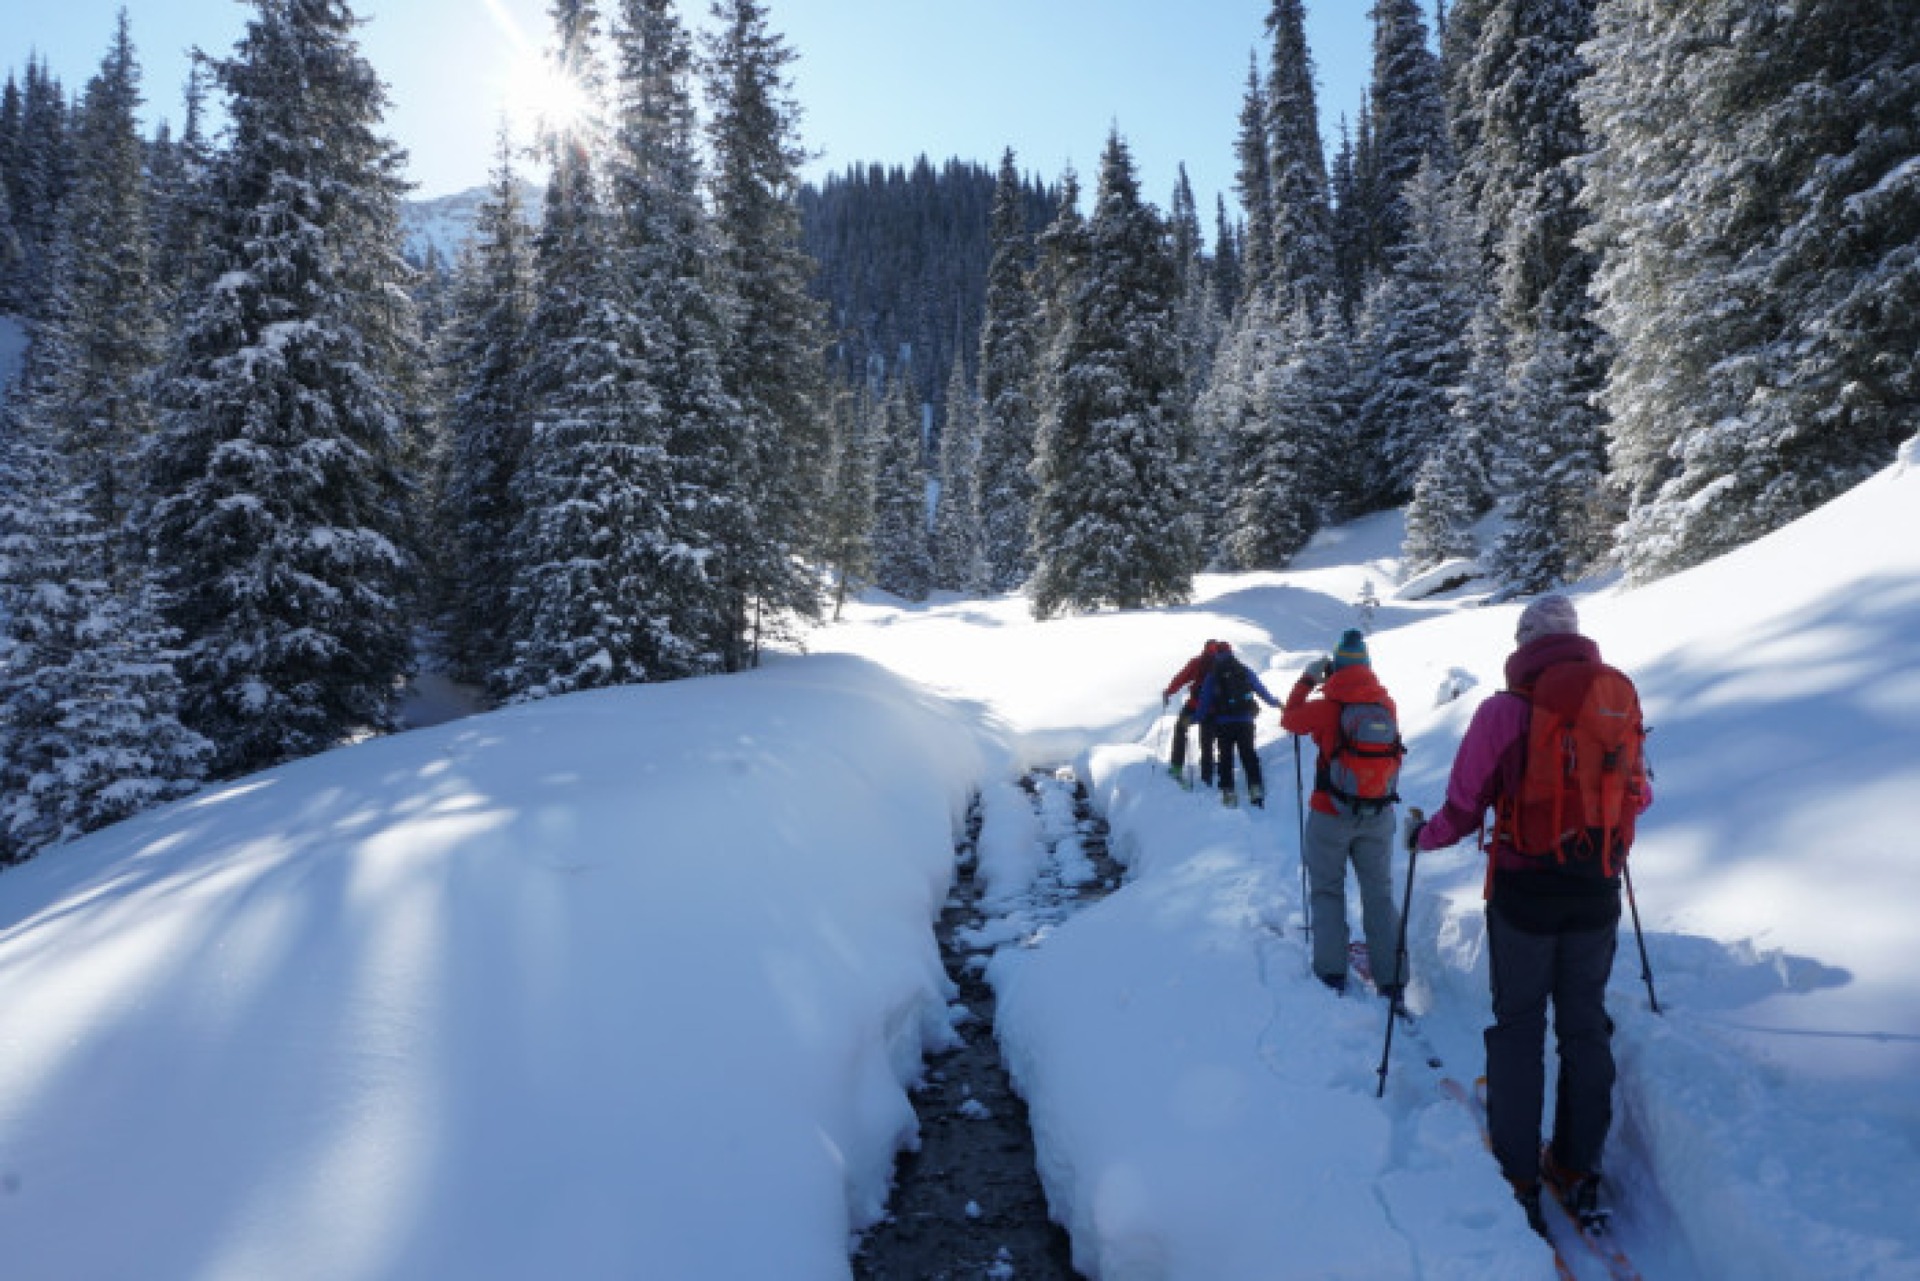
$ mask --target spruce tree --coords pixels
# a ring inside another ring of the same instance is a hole
[[[1257,480],[1262,444],[1272,429],[1271,375],[1283,359],[1280,306],[1271,296],[1257,295],[1244,300],[1231,319],[1211,367],[1208,383],[1196,401],[1194,411],[1196,496],[1192,516],[1199,542],[1199,566],[1226,569],[1250,568],[1268,558],[1264,551],[1253,551],[1254,560],[1242,561],[1241,551],[1261,545],[1257,535],[1250,540],[1242,527],[1244,494]]]
[[[1225,318],[1230,317],[1242,293],[1243,281],[1240,226],[1229,218],[1224,195],[1217,195],[1216,199],[1214,248],[1211,260],[1212,304],[1214,312],[1221,318],[1221,326],[1224,333]]]
[[[122,539],[140,490],[136,455],[154,428],[149,380],[162,356],[146,197],[145,150],[137,132],[140,77],[124,11],[109,52],[88,84],[72,121],[71,185],[54,239],[50,279],[36,342],[45,347],[39,361],[46,375],[36,392],[52,436],[104,542],[100,546],[107,559],[92,572],[129,590],[142,558],[128,554]]]
[[[1371,12],[1375,24],[1370,102],[1370,181],[1377,204],[1369,211],[1374,219],[1368,258],[1373,271],[1385,271],[1410,230],[1404,189],[1426,162],[1448,166],[1439,62],[1428,42],[1428,29],[1417,0],[1376,0]]]
[[[981,561],[979,527],[972,482],[977,470],[979,450],[978,411],[964,360],[957,352],[945,394],[945,420],[938,438],[937,467],[938,494],[934,512],[932,585],[937,588],[957,592],[972,592],[978,588]]]
[[[1029,278],[1034,249],[1026,228],[1019,177],[1011,149],[1002,156],[992,214],[991,232],[993,251],[989,272],[979,360],[980,417],[978,462],[974,475],[974,506],[978,514],[984,590],[997,593],[1017,589],[1030,575],[1033,563],[1028,533],[1033,487],[1031,474],[1036,426],[1037,333],[1035,326],[1036,297]]]
[[[532,241],[509,137],[502,128],[489,195],[478,208],[473,234],[457,267],[451,320],[440,340],[448,403],[445,415],[443,467],[439,482],[440,526],[445,535],[444,648],[452,675],[478,685],[507,667],[512,654],[511,593],[516,563],[513,538],[520,516],[513,485],[527,449],[529,325],[534,303]]]
[[[164,160],[151,167],[151,209],[154,273],[166,309],[173,313],[203,267],[203,256],[213,216],[209,187],[214,161],[213,147],[205,135],[206,85],[204,64],[197,58],[192,62],[184,92],[184,121],[180,134],[165,147]]]
[[[804,151],[797,138],[799,116],[785,76],[793,51],[769,28],[766,7],[757,0],[715,0],[708,48],[712,209],[719,242],[715,266],[731,334],[724,365],[725,389],[737,404],[739,425],[729,462],[731,524],[721,535],[713,566],[724,593],[726,668],[736,671],[757,661],[760,644],[820,615],[819,586],[802,559],[818,551],[817,513],[831,438],[824,377],[824,317],[808,288],[812,262],[805,253],[796,198]]]
[[[12,275],[0,278],[0,309],[33,317],[39,314],[49,287],[61,209],[71,178],[70,112],[64,88],[39,59],[28,62],[15,113],[16,123],[9,126],[11,155],[4,174],[17,259]]]
[[[1719,0],[1679,14],[1636,0],[1602,7],[1580,104],[1599,145],[1588,167],[1589,245],[1601,253],[1601,320],[1619,345],[1604,396],[1615,422],[1612,462],[1630,509],[1621,552],[1631,573],[1644,578],[1697,563],[1779,527],[1883,466],[1911,430],[1920,382],[1911,334],[1920,310],[1920,199],[1914,121],[1920,110],[1920,34],[1908,5],[1891,0],[1855,5],[1821,2],[1766,10]],[[1653,128],[1658,111],[1713,127]]]
[[[537,251],[538,304],[529,323],[531,434],[513,491],[520,519],[514,541],[518,563],[512,599],[517,642],[513,661],[499,679],[512,698],[525,699],[654,679],[661,650],[671,642],[656,611],[659,561],[672,550],[667,414],[649,375],[646,346],[654,337],[640,311],[638,290],[599,168],[606,151],[598,120],[588,117],[549,130],[550,180]],[[589,104],[602,102],[605,87],[600,72],[600,14],[594,0],[564,0],[554,8],[559,69]]]
[[[1329,169],[1329,197],[1332,205],[1329,254],[1332,285],[1341,310],[1350,322],[1356,317],[1365,293],[1369,267],[1368,250],[1372,236],[1372,221],[1364,191],[1360,148],[1343,116],[1340,127],[1340,143]]]
[[[934,566],[927,519],[927,475],[925,467],[921,412],[911,369],[902,364],[888,380],[882,400],[881,432],[877,454],[873,540],[874,584],[879,588],[909,601],[924,601],[932,588]]]
[[[1548,327],[1535,331],[1530,354],[1520,366],[1513,385],[1506,443],[1509,483],[1503,492],[1509,520],[1493,551],[1493,567],[1504,584],[1522,593],[1537,593],[1574,580],[1596,568],[1605,549],[1610,509],[1605,480],[1604,440],[1592,396],[1580,394],[1582,355],[1559,329]]]
[[[1178,177],[1168,217],[1171,246],[1181,278],[1179,324],[1186,374],[1183,397],[1189,413],[1208,381],[1214,354],[1224,333],[1226,312],[1221,310],[1216,300],[1212,261],[1206,251],[1198,213],[1184,164],[1178,167]]]
[[[1461,182],[1496,260],[1495,286],[1502,300],[1502,323],[1525,342],[1539,323],[1559,324],[1573,334],[1586,320],[1586,286],[1593,269],[1592,259],[1574,243],[1586,219],[1577,206],[1580,183],[1574,162],[1590,150],[1575,95],[1588,70],[1579,50],[1592,33],[1594,0],[1499,0],[1479,16],[1480,41],[1462,72],[1465,84],[1459,97],[1471,96],[1478,103],[1473,150],[1461,153]],[[1539,313],[1554,293],[1560,316],[1543,318]]]
[[[1444,440],[1427,457],[1415,479],[1413,497],[1408,509],[1403,558],[1413,573],[1452,558],[1478,558],[1480,551],[1471,529],[1493,505],[1495,486],[1493,444],[1507,435],[1507,345],[1490,301],[1483,294],[1475,308],[1466,336],[1467,367],[1449,393],[1449,423]]]
[[[666,423],[666,470],[655,485],[664,503],[653,564],[650,609],[656,634],[650,660],[656,678],[683,677],[721,670],[731,640],[723,584],[711,570],[744,512],[730,482],[739,407],[726,390],[727,327],[722,299],[712,280],[716,238],[700,193],[703,179],[694,93],[695,60],[692,40],[672,0],[622,0],[615,40],[619,111],[610,166],[620,269],[632,288],[634,320],[648,384]]]
[[[878,422],[880,411],[865,390],[848,383],[835,388],[833,403],[833,437],[828,469],[829,483],[824,504],[824,540],[822,560],[834,585],[832,618],[837,621],[847,600],[867,588],[873,582]]]
[[[66,349],[37,343],[0,416],[0,624],[0,863],[19,861],[56,844],[192,790],[203,775],[212,745],[182,726],[170,635],[157,617],[150,573],[132,571],[119,553],[117,532],[100,527],[83,466],[63,448],[60,399]]]
[[[146,531],[167,579],[170,618],[183,636],[183,720],[216,743],[215,770],[229,776],[308,754],[392,724],[396,686],[410,665],[405,498],[408,479],[398,469],[407,388],[418,353],[399,232],[402,154],[378,132],[386,94],[355,45],[356,17],[340,0],[260,1],[235,54],[213,66],[229,97],[230,143],[215,173],[216,222],[209,232],[209,273],[192,301],[167,372],[164,422],[151,457],[152,504]]]
[[[1257,59],[1250,59],[1247,83],[1243,96],[1235,147],[1236,159],[1235,189],[1246,221],[1240,270],[1241,293],[1236,306],[1254,294],[1268,292],[1274,287],[1275,251],[1278,244],[1271,147],[1268,139],[1269,111],[1267,88],[1261,77]]]
[[[1370,331],[1369,347],[1373,357],[1371,384],[1361,410],[1360,433],[1376,452],[1369,454],[1371,506],[1399,505],[1412,495],[1414,482],[1430,451],[1450,434],[1450,390],[1463,375],[1468,359],[1465,337],[1480,287],[1479,256],[1471,224],[1453,201],[1449,186],[1433,166],[1424,167],[1405,188],[1408,228],[1389,273],[1369,297],[1362,326]]]
[[[1244,421],[1245,442],[1237,452],[1246,462],[1229,491],[1233,498],[1229,539],[1235,565],[1250,569],[1281,569],[1304,546],[1318,527],[1328,435],[1340,428],[1330,411],[1318,362],[1322,355],[1313,304],[1303,302],[1292,307],[1276,326],[1271,338],[1271,353],[1253,387],[1262,411]]]
[[[1192,430],[1181,403],[1182,370],[1177,321],[1180,281],[1159,213],[1140,199],[1131,153],[1116,131],[1105,148],[1094,206],[1053,293],[1060,310],[1047,357],[1046,393],[1036,451],[1033,531],[1037,562],[1031,604],[1037,617],[1107,605],[1129,608],[1186,601],[1196,558],[1186,499]]]
[[[213,746],[178,719],[180,687],[147,578],[115,585],[99,575],[109,539],[92,517],[82,494],[62,486],[60,465],[48,457],[33,485],[9,489],[8,515],[0,524],[0,618],[5,619],[0,668],[0,864],[21,861],[44,849],[191,792],[203,776]],[[15,430],[8,428],[10,452],[23,443]]]
[[[1317,299],[1333,285],[1333,243],[1325,153],[1319,131],[1312,58],[1306,42],[1304,0],[1274,0],[1265,23],[1272,45],[1264,130],[1268,145],[1272,227],[1275,239],[1272,262],[1273,282],[1287,306]]]

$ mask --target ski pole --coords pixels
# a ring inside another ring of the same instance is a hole
[[[1296,811],[1298,823],[1298,841],[1297,850],[1302,891],[1301,905],[1308,964],[1311,973],[1312,967],[1312,935],[1311,906],[1305,857],[1305,806],[1300,739],[1300,735],[1292,734],[1296,783]]]
[[[1166,719],[1166,715],[1169,704],[1169,698],[1163,694],[1162,711],[1157,720],[1161,730],[1161,734],[1155,752],[1156,762],[1165,759],[1167,754],[1168,737],[1170,733]]]
[[[1409,856],[1407,878],[1394,962],[1394,991],[1389,1003],[1382,1057],[1378,1072],[1377,1098],[1383,1097],[1386,1086],[1395,1018],[1401,1009],[1408,977],[1407,934],[1418,849],[1417,836],[1424,819],[1423,811],[1415,807],[1409,809],[1406,822],[1406,845]]]
[[[1630,870],[1623,861],[1621,866],[1643,970],[1642,978],[1648,990],[1651,1010],[1657,1015],[1662,1013],[1657,997],[1633,887]]]

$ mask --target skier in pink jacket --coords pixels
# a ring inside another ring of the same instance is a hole
[[[1612,1122],[1611,1093],[1616,1073],[1605,996],[1614,958],[1621,907],[1621,877],[1598,858],[1530,858],[1496,837],[1489,851],[1487,937],[1494,1023],[1486,1032],[1489,1128],[1495,1155],[1535,1230],[1543,1231],[1539,1199],[1542,1173],[1552,1179],[1576,1214],[1599,1214],[1600,1157]],[[1421,850],[1443,849],[1482,829],[1486,815],[1517,790],[1525,765],[1531,711],[1528,696],[1543,671],[1560,662],[1599,662],[1598,645],[1580,634],[1576,608],[1566,596],[1548,593],[1530,603],[1519,618],[1516,649],[1504,665],[1508,688],[1489,697],[1477,710],[1454,758],[1444,806],[1420,827],[1415,838]],[[1551,1001],[1560,1067],[1551,1142],[1541,1148],[1547,1009]],[[1643,811],[1653,798],[1650,785],[1642,788],[1637,806]]]

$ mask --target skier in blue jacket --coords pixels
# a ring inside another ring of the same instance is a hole
[[[1222,641],[1200,690],[1196,719],[1213,730],[1218,754],[1218,771],[1223,803],[1231,808],[1238,803],[1234,772],[1236,752],[1246,769],[1249,802],[1256,807],[1263,807],[1265,794],[1262,768],[1255,749],[1254,724],[1259,700],[1277,709],[1280,704],[1251,669],[1234,656],[1230,643]]]

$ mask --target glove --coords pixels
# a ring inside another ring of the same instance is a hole
[[[1410,855],[1418,851],[1419,837],[1424,825],[1425,817],[1423,811],[1415,806],[1407,811],[1405,823],[1405,848]]]
[[[1317,685],[1325,681],[1331,669],[1331,660],[1323,656],[1315,659],[1307,664],[1302,673],[1302,678],[1312,685]]]

